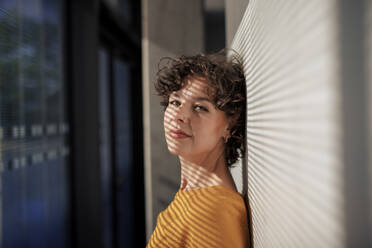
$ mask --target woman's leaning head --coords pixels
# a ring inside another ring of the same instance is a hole
[[[215,54],[206,55],[200,54],[193,56],[182,56],[177,59],[163,58],[160,65],[155,86],[158,93],[162,98],[161,104],[165,107],[164,126],[169,150],[174,154],[188,156],[202,156],[207,153],[222,149],[226,164],[230,167],[245,152],[244,141],[245,115],[245,80],[242,65],[239,59],[233,56],[227,57],[223,51]]]

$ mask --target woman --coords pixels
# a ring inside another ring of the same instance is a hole
[[[242,196],[238,193],[229,169],[244,153],[245,95],[245,81],[242,66],[238,59],[234,58],[229,60],[223,53],[209,55],[183,56],[178,59],[168,59],[168,64],[159,70],[157,80],[155,84],[157,92],[163,99],[162,104],[165,108],[164,121],[165,136],[169,151],[173,154],[178,156],[181,164],[181,179],[180,188],[168,208],[159,214],[156,227],[151,237],[147,247],[249,247],[249,237],[247,219],[247,213]]]

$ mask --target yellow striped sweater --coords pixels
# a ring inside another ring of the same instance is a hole
[[[166,209],[158,215],[157,224],[146,248],[153,248],[168,247],[173,248],[186,247],[211,247],[220,248],[224,247],[235,248],[249,247],[249,236],[247,220],[247,214],[244,202],[242,196],[238,193],[220,185],[200,189],[186,190],[179,190],[175,195],[174,199]]]

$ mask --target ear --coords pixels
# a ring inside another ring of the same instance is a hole
[[[228,126],[225,130],[224,138],[225,137],[230,137],[231,133],[230,135],[230,129]]]
[[[229,123],[226,123],[226,124],[222,130],[221,136],[225,139],[226,137],[230,137],[230,127]]]

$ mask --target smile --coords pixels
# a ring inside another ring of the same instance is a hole
[[[179,139],[190,138],[191,136],[186,134],[186,133],[181,130],[171,130],[170,132],[170,136],[174,138]]]

